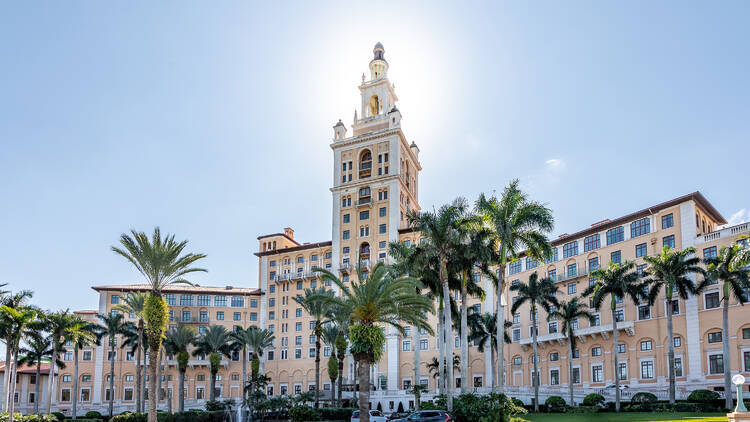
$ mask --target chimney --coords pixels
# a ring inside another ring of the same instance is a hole
[[[294,239],[294,231],[292,228],[288,227],[286,228],[284,228],[284,234],[291,239]]]

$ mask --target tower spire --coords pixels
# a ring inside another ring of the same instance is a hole
[[[382,43],[378,42],[373,49],[374,57],[369,66],[371,73],[371,80],[376,80],[387,77],[388,64],[384,57],[384,49]]]

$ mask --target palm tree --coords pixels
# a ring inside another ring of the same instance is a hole
[[[647,283],[639,283],[640,274],[634,270],[635,264],[629,260],[621,264],[612,263],[607,267],[592,271],[590,276],[594,278],[593,283],[583,292],[583,296],[591,296],[592,307],[601,311],[607,298],[610,300],[610,306],[612,322],[613,346],[612,350],[615,385],[615,403],[616,411],[620,411],[620,400],[621,392],[619,386],[620,377],[619,370],[619,362],[617,350],[618,341],[617,316],[617,300],[630,297],[636,305],[648,296],[644,292],[648,287]]]
[[[341,297],[331,297],[327,295],[318,295],[321,301],[343,307],[351,317],[349,332],[352,353],[359,365],[359,399],[360,421],[369,422],[370,364],[380,359],[385,338],[384,330],[377,324],[383,324],[393,327],[400,333],[404,333],[402,322],[432,332],[425,315],[433,310],[433,305],[430,299],[415,293],[416,281],[408,277],[394,278],[388,271],[387,267],[381,263],[376,263],[366,277],[361,265],[357,265],[357,279],[345,284],[335,275],[327,270],[315,267],[312,271],[319,271],[321,279],[335,283],[341,292]]]
[[[467,341],[476,342],[479,353],[485,353],[485,348],[489,344],[491,349],[490,360],[493,374],[496,373],[495,368],[495,361],[497,349],[496,334],[497,314],[488,312],[483,314],[477,313],[469,314],[468,319],[469,335]],[[505,326],[503,331],[504,343],[511,344],[511,339],[507,332],[508,328],[512,327],[511,321],[504,321]]]
[[[9,375],[6,393],[10,396],[8,407],[9,422],[13,422],[14,416],[14,408],[15,402],[14,398],[16,386],[17,366],[21,339],[34,332],[34,324],[37,319],[38,311],[34,308],[27,306],[11,307],[3,304],[0,308],[0,323],[3,325],[7,335],[6,340],[6,347],[10,349],[11,353],[11,359],[7,361],[5,370]]]
[[[231,358],[231,353],[234,348],[231,334],[224,326],[214,325],[208,327],[206,331],[198,337],[194,344],[196,347],[193,352],[193,356],[205,355],[209,358],[211,378],[210,383],[210,392],[209,396],[211,401],[215,401],[215,388],[216,378],[221,362],[222,355]]]
[[[243,367],[242,371],[243,383],[243,395],[247,392],[251,394],[255,393],[254,384],[258,378],[260,366],[259,357],[261,356],[264,349],[273,345],[274,337],[273,333],[265,329],[261,329],[255,326],[252,326],[245,329],[238,328],[232,335],[235,349],[242,349],[243,359],[242,358]],[[248,358],[249,352],[253,355],[252,362],[250,382],[249,389],[245,385],[248,379],[247,374],[246,363]],[[252,401],[243,396],[243,406],[246,404],[252,405]],[[251,417],[253,410],[251,406],[249,410]]]
[[[5,393],[1,403],[3,408],[6,412],[10,403],[9,390],[9,383],[11,375],[7,367],[7,363],[10,362],[12,349],[8,345],[13,341],[8,337],[12,335],[10,322],[0,320],[0,337],[6,344],[6,369],[4,372],[3,383]],[[0,305],[4,305],[13,308],[17,308],[25,306],[27,300],[31,297],[33,293],[27,290],[23,290],[14,294],[7,295],[8,291],[0,291]],[[7,284],[3,283],[0,287],[3,287]]]
[[[319,408],[320,367],[320,353],[323,324],[328,321],[331,316],[329,305],[330,301],[326,300],[325,296],[334,297],[334,292],[323,287],[313,289],[305,289],[304,294],[295,296],[294,301],[301,306],[314,320],[313,334],[316,338],[315,343],[316,350],[315,361],[315,408]]]
[[[162,295],[163,288],[173,284],[191,284],[184,277],[193,272],[205,272],[205,269],[192,267],[195,262],[205,257],[203,254],[183,253],[188,241],[174,241],[174,235],[168,235],[163,238],[158,227],[154,230],[151,240],[144,232],[131,231],[130,235],[123,233],[120,237],[120,243],[122,247],[111,247],[112,251],[122,256],[132,264],[143,276],[148,284],[150,293],[146,298],[144,304],[144,329],[147,337],[148,345],[152,357],[159,357],[161,349],[161,341],[165,330],[168,317],[168,307]],[[157,372],[158,358],[153,358],[148,361],[149,379],[149,390],[153,392],[157,390]],[[149,398],[148,422],[157,422],[157,412],[158,394],[151,394]]]
[[[722,333],[723,345],[723,360],[726,403],[725,407],[730,410],[733,406],[731,390],[731,357],[729,344],[728,311],[730,301],[733,295],[741,305],[749,300],[744,289],[750,288],[750,269],[738,266],[738,256],[742,250],[738,244],[730,247],[722,247],[716,257],[705,258],[704,261],[707,265],[707,279],[722,283],[723,301]]]
[[[28,336],[26,340],[27,346],[20,349],[20,354],[23,356],[19,358],[19,364],[31,366],[36,365],[36,383],[34,411],[35,415],[39,413],[39,402],[41,386],[41,364],[42,360],[48,358],[52,353],[51,340],[38,331]],[[62,362],[58,361],[58,366],[65,366]]]
[[[449,271],[448,267],[450,258],[456,251],[469,228],[471,221],[467,216],[468,205],[465,199],[459,197],[450,204],[442,206],[435,212],[416,212],[410,211],[407,216],[410,227],[421,233],[427,241],[427,246],[439,260],[439,277],[442,287],[442,298],[450,298]],[[453,325],[450,306],[445,306],[443,312],[443,331],[441,335],[444,339],[444,348],[446,356],[451,356],[453,352]],[[446,391],[448,412],[453,410],[453,366],[448,366],[447,371],[447,386]]]
[[[116,311],[110,314],[98,314],[97,316],[100,321],[100,325],[95,326],[95,332],[99,339],[107,337],[110,356],[108,356],[110,363],[109,388],[109,413],[110,419],[113,415],[114,391],[114,378],[115,360],[116,352],[115,348],[116,344],[116,336],[127,331],[127,322],[125,322],[123,314]]]
[[[516,302],[512,305],[511,312],[515,314],[524,303],[529,302],[531,310],[531,318],[534,328],[532,329],[533,345],[533,356],[534,372],[532,378],[535,396],[534,409],[537,413],[539,409],[539,385],[538,364],[539,360],[537,339],[538,331],[538,316],[537,305],[541,306],[547,313],[551,312],[553,306],[557,308],[558,302],[556,297],[557,289],[553,280],[549,278],[543,278],[539,279],[538,275],[535,271],[529,277],[528,283],[520,283],[513,285],[510,289],[518,292],[517,298]]]
[[[179,376],[178,383],[178,412],[184,412],[184,381],[185,375],[189,361],[189,357],[188,348],[193,344],[196,339],[196,333],[193,328],[182,325],[178,325],[177,327],[168,331],[164,344],[165,350],[176,358],[177,362]]]
[[[78,380],[79,364],[78,353],[80,349],[97,341],[96,329],[96,325],[85,321],[79,315],[74,315],[68,330],[68,340],[73,344],[74,352],[73,396],[72,411],[72,419],[77,419],[78,386],[79,378]]]
[[[497,382],[502,393],[504,384],[504,372],[502,331],[504,326],[504,315],[502,307],[502,296],[505,289],[505,273],[507,265],[518,258],[519,254],[524,250],[527,257],[538,260],[548,257],[551,253],[551,247],[547,236],[552,230],[554,226],[552,211],[543,204],[529,199],[525,193],[518,186],[519,182],[517,179],[510,182],[500,198],[493,197],[487,198],[482,193],[476,203],[476,210],[483,215],[487,223],[495,232],[499,246],[497,264],[497,278],[492,278],[496,289],[496,311],[498,318],[496,338],[498,354],[498,365]]]
[[[145,325],[144,316],[145,305],[147,294],[143,292],[130,292],[120,299],[121,303],[114,308],[122,312],[127,312],[128,314],[137,318],[137,341],[131,341],[131,345],[135,347],[136,359],[136,412],[141,413],[141,403],[142,385],[141,380],[143,367],[141,362],[144,340],[144,329]]]
[[[58,359],[58,354],[63,348],[64,343],[68,340],[70,329],[75,325],[75,316],[67,309],[64,311],[60,311],[47,314],[45,318],[47,326],[47,330],[50,334],[52,342],[52,348],[53,352],[50,361],[50,375],[48,378],[48,392],[56,392],[54,384],[56,377],[52,376],[55,372],[55,365]],[[49,414],[51,410],[51,400],[52,394],[47,394],[47,400],[45,406],[45,413]]]
[[[335,382],[339,375],[338,364],[338,360],[336,357],[336,343],[341,333],[341,329],[337,324],[329,323],[324,326],[322,333],[322,338],[324,342],[331,350],[331,356],[327,365],[329,374],[332,382],[331,401],[334,402],[335,397]],[[332,372],[332,366],[335,362],[335,378]]]
[[[437,378],[440,374],[440,363],[437,357],[434,357],[425,365],[429,373],[433,375],[433,378]],[[461,360],[459,355],[453,354],[453,363],[452,367],[457,370],[459,369],[461,364]]]
[[[665,292],[666,302],[668,350],[669,390],[669,403],[675,403],[676,383],[674,370],[673,311],[673,296],[676,295],[686,301],[690,296],[699,294],[707,285],[706,281],[698,285],[690,278],[696,274],[706,275],[704,269],[699,266],[701,260],[694,256],[695,249],[690,247],[680,251],[675,251],[666,244],[659,255],[643,257],[649,266],[646,272],[649,276],[650,291],[654,298],[663,287]]]
[[[553,319],[561,321],[561,333],[564,333],[568,341],[569,390],[570,398],[569,405],[574,407],[573,380],[573,352],[575,349],[576,338],[574,332],[577,327],[579,318],[587,318],[591,324],[595,322],[595,315],[591,313],[586,304],[579,301],[579,297],[574,297],[568,302],[563,301],[559,303],[559,307],[551,311],[548,316],[548,321]]]

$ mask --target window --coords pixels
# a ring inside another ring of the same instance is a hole
[[[627,380],[627,363],[625,362],[619,362],[618,364],[618,368],[619,380]]]
[[[622,251],[619,250],[611,252],[611,257],[610,259],[612,263],[620,264],[621,262],[621,252]]]
[[[211,301],[211,297],[206,295],[199,295],[197,298],[197,305],[200,306],[210,306]]]
[[[556,248],[552,248],[552,253],[550,257],[545,259],[545,263],[549,264],[550,263],[558,260],[558,249]]]
[[[681,377],[683,376],[682,363],[682,358],[680,357],[675,357],[674,362],[674,368],[675,376],[677,377]]]
[[[520,260],[512,261],[509,265],[509,274],[515,274],[521,272],[521,270],[522,264]]]
[[[190,295],[181,295],[180,298],[180,305],[183,306],[192,306],[193,304],[193,297]]]
[[[617,346],[617,353],[620,354],[626,353],[626,345],[623,343],[619,343]]]
[[[295,315],[297,318],[302,317],[302,308],[296,308],[295,311]]]
[[[647,264],[636,265],[636,271],[639,276],[643,276],[644,275]]]
[[[650,319],[650,307],[647,305],[642,305],[638,307],[638,319],[641,320],[646,320]]]
[[[647,254],[647,243],[644,243],[636,245],[635,251],[636,255],[636,258],[646,256]]]
[[[603,369],[602,365],[594,365],[592,368],[592,382],[598,383],[603,382]]]
[[[214,306],[219,307],[225,307],[227,304],[227,297],[225,296],[215,296],[214,299]]]
[[[615,313],[615,317],[617,322],[623,322],[624,320],[624,311],[621,307],[620,309],[616,309]]]
[[[548,331],[550,334],[559,332],[558,331],[558,323],[555,321],[548,323]]]
[[[717,255],[717,247],[713,246],[708,248],[704,248],[703,251],[704,259],[711,258],[715,258]]]
[[[63,375],[62,380],[62,382],[66,383],[71,382],[71,376],[69,375]]]
[[[750,351],[745,351],[744,353],[743,351],[744,364],[745,372],[750,372]]]
[[[83,351],[82,358],[83,361],[91,361],[92,359],[92,351],[88,350],[89,351]]]
[[[680,313],[679,306],[679,301],[678,299],[674,299],[673,301],[672,299],[672,313],[673,315],[677,315]]]
[[[369,210],[363,210],[365,211],[361,211],[359,217],[360,220],[368,220],[369,218]]]
[[[90,399],[90,389],[86,388],[81,390],[80,399],[80,401],[84,402],[88,402]]]
[[[709,356],[709,373],[713,375],[714,374],[723,374],[724,371],[723,366],[723,354],[714,354]]]
[[[651,340],[640,341],[640,351],[651,351],[653,347],[653,344]]]
[[[297,322],[295,325],[295,331],[302,331],[302,324],[301,322]]]
[[[379,227],[379,233],[382,234],[386,233],[386,224],[380,224]]]
[[[303,288],[303,283],[302,281],[298,281],[296,286],[297,290],[302,290]]]
[[[575,349],[573,352],[573,359],[578,359],[580,355],[580,353],[579,349]]]
[[[677,336],[678,337],[673,337],[673,347],[677,348],[681,347],[681,337]]]
[[[342,238],[343,240],[347,240],[350,239],[350,231],[348,230],[344,230],[342,233]]]
[[[343,215],[343,223],[349,223],[350,221],[350,214],[347,213]]]
[[[514,342],[516,342],[520,341],[521,333],[520,327],[519,328],[513,329],[512,336],[513,343]]]
[[[742,331],[742,338],[745,339],[750,339],[750,327],[746,328],[743,328]]]
[[[257,313],[255,312],[251,312],[250,315],[250,321],[257,321]]]
[[[402,343],[402,351],[410,351],[411,349],[411,342],[408,340],[404,340]]]
[[[555,369],[550,371],[550,384],[553,385],[559,385],[560,381],[559,372],[560,371]]]
[[[550,361],[557,361],[559,360],[559,356],[558,352],[554,352],[550,354]]]
[[[599,257],[591,257],[593,258],[589,258],[588,263],[589,267],[589,271],[593,271],[597,269],[599,269],[600,265],[599,261]]]
[[[713,292],[705,294],[705,307],[706,309],[717,308],[721,305],[720,304],[719,292]]]
[[[624,226],[620,226],[609,230],[606,233],[607,245],[609,245],[620,242],[624,240]]]
[[[386,207],[381,207],[379,210],[379,216],[382,217],[386,217],[387,214]]]
[[[598,357],[602,355],[602,351],[601,347],[593,347],[591,350],[591,356],[594,357]]]
[[[165,294],[164,296],[166,300],[168,305],[176,305],[176,298],[174,294]]]
[[[364,227],[360,227],[360,237],[365,237],[369,236],[369,226],[362,226]]]
[[[722,332],[720,331],[714,331],[716,332],[712,332],[708,333],[708,343],[721,343],[722,341]]]
[[[567,291],[569,295],[575,294],[577,291],[577,283],[573,282],[574,283],[569,283],[567,286]]]
[[[302,357],[302,350],[300,348],[296,348],[298,349],[295,349],[294,358],[297,359],[301,359]]]
[[[630,227],[631,229],[631,238],[633,238],[650,233],[650,218],[646,217],[639,220],[632,222]]]
[[[520,324],[520,313],[516,313],[514,314],[513,315],[513,324]]]
[[[592,250],[597,249],[600,247],[600,236],[598,233],[593,235],[585,237],[584,240],[584,252],[587,252]]]
[[[568,277],[572,277],[577,275],[577,265],[576,263],[572,263],[572,264],[567,265],[567,275]]]
[[[576,318],[572,320],[570,326],[571,324],[571,328],[574,330],[578,329],[578,319]]]
[[[269,320],[274,320],[275,318],[275,313],[274,311],[270,311],[269,314]]]
[[[653,361],[649,360],[647,361],[642,361],[641,364],[641,378],[644,379],[653,379],[654,377],[654,365]]]
[[[420,342],[420,350],[428,350],[428,339],[421,339]]]
[[[675,237],[674,235],[670,235],[663,238],[663,246],[669,246],[670,248],[674,248],[675,246]]]
[[[71,397],[71,390],[69,389],[62,389],[61,392],[61,401],[66,402],[68,402],[72,400]]]
[[[119,296],[117,295],[112,295],[111,298],[111,304],[119,304]]]
[[[673,219],[673,215],[671,212],[670,214],[664,215],[662,217],[662,229],[666,229],[672,227],[673,227],[674,223]]]
[[[233,320],[236,321],[241,321],[241,312],[234,312],[233,315]]]
[[[580,384],[581,380],[580,379],[580,368],[576,367],[573,368],[572,380],[574,384]]]
[[[595,317],[593,323],[591,323],[591,326],[600,326],[601,321],[600,320],[600,313],[599,315],[598,313],[593,316]]]
[[[566,258],[577,255],[578,253],[578,245],[577,241],[573,241],[563,245],[563,257]]]
[[[220,320],[224,320],[224,312],[222,311],[217,311],[216,315],[216,319],[222,321]],[[271,299],[274,303],[275,304],[275,299]],[[273,306],[273,303],[272,305],[269,306]]]

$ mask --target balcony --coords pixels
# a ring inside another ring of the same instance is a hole
[[[359,200],[355,202],[355,206],[371,206],[372,204],[372,199],[369,197],[365,198],[362,198]]]
[[[612,324],[603,325],[581,328],[574,330],[574,334],[580,343],[585,343],[589,338],[594,339],[598,336],[605,340],[609,339],[610,334],[612,331]],[[562,333],[558,332],[548,334],[538,335],[537,338],[538,347],[543,349],[548,345],[554,344],[563,345],[566,341],[566,336]],[[634,321],[621,321],[617,323],[618,332],[622,331],[629,336],[634,336]],[[533,346],[533,337],[529,336],[520,340],[520,345],[524,351]]]
[[[704,243],[718,239],[725,238],[730,238],[742,234],[750,232],[750,222],[747,222],[724,228],[720,230],[709,233],[699,236],[699,242]]]
[[[564,274],[556,274],[555,276],[549,277],[556,283],[562,282],[574,279],[581,277],[588,276],[590,273],[590,269],[586,268],[581,268],[576,270],[576,272],[570,273],[567,272],[567,267]]]
[[[207,324],[210,322],[210,318],[206,317],[194,316],[189,317],[191,318],[180,318],[180,321],[184,323],[192,323]]]
[[[350,270],[351,266],[349,262],[345,262],[347,263],[342,263],[339,268],[340,271],[348,272]]]
[[[280,283],[278,282],[289,281],[292,279],[292,274],[290,273],[282,273],[284,274],[280,274],[275,277],[275,282]]]

